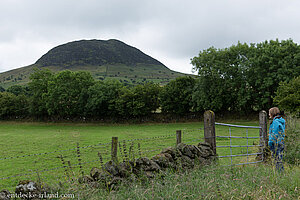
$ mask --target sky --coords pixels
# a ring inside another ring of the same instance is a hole
[[[158,60],[172,70],[187,73],[193,73],[191,59],[196,56],[202,51],[212,46],[219,48],[227,48],[240,42],[253,43],[258,43],[268,40],[284,40],[291,39],[300,45],[300,0],[294,0],[0,0],[0,73],[6,71],[32,64],[43,55],[56,46],[73,41],[85,39],[97,39],[102,40],[117,39],[137,48],[143,52]]]

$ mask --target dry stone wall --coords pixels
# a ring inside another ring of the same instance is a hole
[[[117,184],[123,181],[131,181],[135,179],[146,177],[147,178],[152,178],[160,172],[163,173],[167,168],[178,169],[190,169],[198,165],[209,165],[218,158],[214,153],[211,147],[208,143],[200,143],[197,145],[188,145],[181,143],[174,147],[170,147],[164,150],[160,153],[152,157],[151,159],[144,157],[139,158],[133,161],[125,161],[118,163],[111,161],[107,162],[104,166],[103,169],[95,167],[91,169],[90,174],[82,177],[79,180],[80,183],[87,183],[94,187],[98,187],[101,183],[107,187],[112,187]]]

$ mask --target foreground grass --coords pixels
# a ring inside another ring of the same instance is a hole
[[[203,122],[156,124],[80,124],[68,123],[64,124],[54,123],[31,123],[9,122],[0,122],[0,150],[1,154],[0,159],[0,178],[23,174],[29,174],[2,180],[0,180],[0,189],[9,189],[12,191],[20,180],[35,180],[40,179],[44,182],[49,183],[66,178],[60,156],[64,157],[65,162],[70,161],[75,174],[80,174],[79,169],[78,160],[76,152],[76,144],[79,143],[80,147],[85,147],[89,145],[96,145],[100,143],[109,143],[106,145],[89,147],[80,149],[80,154],[82,161],[84,174],[88,174],[91,168],[100,166],[98,151],[103,156],[104,162],[110,159],[111,137],[118,137],[123,147],[122,140],[141,139],[139,140],[126,142],[128,150],[130,145],[134,146],[136,157],[138,153],[137,143],[140,143],[142,156],[150,157],[158,153],[163,149],[170,146],[175,146],[176,140],[176,130],[183,130],[183,143],[192,144],[196,144],[203,140]],[[216,131],[218,135],[227,135],[228,137],[229,132],[227,127],[216,126]],[[232,135],[239,136],[245,136],[245,129],[231,129]],[[219,148],[216,152],[220,155],[227,155],[231,152],[229,148]],[[229,140],[224,138],[217,138],[217,145],[229,145]],[[242,139],[233,140],[231,145],[246,145],[247,141]],[[231,151],[235,154],[241,154],[248,151],[244,148],[233,148]],[[249,122],[241,121],[235,124],[252,125],[257,126],[258,122],[252,121]],[[249,130],[249,136],[258,136],[258,130]],[[24,155],[29,155],[42,153],[53,152],[55,153],[21,157]],[[257,139],[248,141],[249,144],[257,143]],[[249,147],[248,152],[255,152],[255,149]],[[46,171],[43,170],[53,169],[59,167],[61,169]],[[170,135],[164,138],[154,138],[168,135]],[[118,152],[121,160],[122,159],[121,152]],[[34,173],[37,171],[44,171],[40,172]]]
[[[73,187],[60,191],[66,193],[72,193],[77,197],[81,199],[148,199],[294,199],[300,199],[300,194],[299,183],[300,171],[299,167],[286,166],[284,173],[278,174],[272,166],[261,164],[259,165],[250,165],[239,167],[208,166],[194,169],[190,171],[180,172],[175,173],[172,171],[167,172],[163,178],[159,177],[152,180],[142,181],[131,183],[123,184],[113,191],[109,191],[102,189],[93,189],[85,185],[74,184]]]

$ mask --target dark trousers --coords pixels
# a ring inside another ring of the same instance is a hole
[[[284,171],[283,161],[283,157],[284,145],[282,144],[276,144],[272,149],[271,147],[272,155],[272,156],[274,159],[275,164],[276,168],[277,171],[282,172]]]

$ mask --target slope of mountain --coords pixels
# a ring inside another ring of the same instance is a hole
[[[53,48],[44,55],[33,64],[28,66],[5,72],[0,74],[0,86],[6,88],[12,85],[19,84],[24,84],[28,83],[30,74],[31,74],[34,68],[47,68],[55,72],[65,70],[77,71],[82,70],[89,71],[95,79],[117,79],[122,82],[135,84],[140,82],[151,81],[157,82],[164,84],[177,77],[187,75],[182,73],[176,72],[169,69],[159,61],[145,54],[138,49],[115,39],[109,40],[83,40],[66,43]]]

